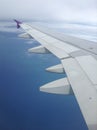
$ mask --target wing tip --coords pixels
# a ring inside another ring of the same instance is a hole
[[[15,19],[13,20],[16,22],[17,26],[17,28],[20,28],[20,24],[21,24],[23,23]]]

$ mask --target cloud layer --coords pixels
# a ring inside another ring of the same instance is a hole
[[[97,22],[97,0],[0,0],[0,19],[14,18],[23,19],[29,19],[34,20],[32,19],[41,20],[55,20],[62,21],[67,20],[74,21]]]

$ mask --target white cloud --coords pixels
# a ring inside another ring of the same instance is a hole
[[[65,23],[67,22],[63,23],[59,22],[55,23],[57,22],[51,23],[53,22],[49,23],[44,22],[40,23],[36,23],[39,24],[42,26],[45,26],[46,27],[55,29],[56,31],[60,31],[65,34],[67,35],[71,35],[83,38],[89,40],[96,41],[97,43],[97,26],[79,24]],[[15,33],[13,32],[17,33],[15,32],[20,33],[24,33],[22,29],[17,29],[16,27],[16,23],[14,22],[0,22],[0,33],[1,31],[4,32],[10,32]],[[28,38],[27,41],[26,39],[27,44],[32,44],[36,41],[33,39],[29,40]],[[33,23],[31,22],[27,22],[31,25]]]
[[[18,29],[11,27],[14,26],[14,21],[13,23],[11,22],[0,22],[0,31],[7,32],[18,32],[20,30],[16,30]]]
[[[0,18],[10,18],[29,19],[34,20],[32,19],[45,20],[69,20],[80,21],[97,22],[97,0],[0,0]]]

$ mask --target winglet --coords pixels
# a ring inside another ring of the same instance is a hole
[[[20,24],[21,24],[23,23],[15,19],[14,20],[17,24],[17,28],[20,28]]]

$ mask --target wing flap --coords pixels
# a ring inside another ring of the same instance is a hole
[[[95,85],[97,85],[97,60],[93,57],[90,55],[86,55],[88,56],[82,56],[76,57],[76,59],[82,68],[89,78],[91,82]]]
[[[79,65],[80,64],[76,61],[77,60],[73,58],[70,58],[62,60],[62,63],[65,69],[65,71],[66,73],[73,90],[73,91],[75,95],[81,110],[83,114],[85,120],[88,126],[89,130],[97,130],[97,91],[93,84],[91,82],[88,78],[87,76]],[[92,126],[93,129],[89,128]]]

